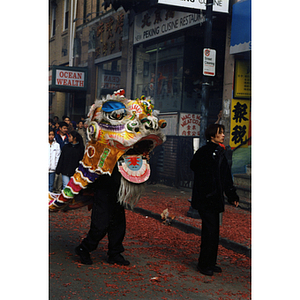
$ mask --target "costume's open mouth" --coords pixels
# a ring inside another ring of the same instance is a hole
[[[142,140],[135,144],[119,159],[118,163],[118,167],[119,171],[125,179],[133,183],[142,183],[149,179],[150,173],[150,166],[148,162],[149,157],[149,153],[154,147],[154,142],[151,140],[145,139],[147,140]]]
[[[134,146],[127,151],[126,151],[125,155],[143,155],[145,158],[153,148],[154,144],[152,140],[141,140],[141,141],[133,145]]]

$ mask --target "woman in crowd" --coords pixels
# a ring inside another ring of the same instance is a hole
[[[58,163],[56,170],[56,174],[62,174],[63,187],[62,188],[63,190],[69,181],[71,176],[75,173],[76,168],[79,166],[79,162],[83,157],[84,152],[84,148],[82,138],[80,134],[76,131],[72,131],[69,135],[69,143],[64,146],[60,157]]]
[[[55,132],[53,128],[49,128],[49,146],[50,144],[49,153],[49,191],[52,192],[53,192],[53,186],[55,177],[55,173],[56,167],[58,163],[61,151],[60,149],[60,145],[55,141]]]

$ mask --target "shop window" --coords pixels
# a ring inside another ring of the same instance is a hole
[[[111,61],[107,62],[97,65],[97,74],[98,72],[97,81],[97,98],[100,99],[108,94],[113,94],[113,92],[119,89],[125,87],[121,87],[121,59]]]
[[[171,111],[169,110],[176,111],[180,110],[181,103],[182,87],[183,57],[184,51],[184,37],[180,37],[147,46],[140,44],[135,50],[135,57],[133,85],[133,98],[139,97],[142,95],[149,96],[153,99],[154,107],[162,112]]]
[[[202,83],[203,79],[202,68],[202,52],[204,40],[202,31],[196,26],[195,28],[191,28],[180,36],[174,38],[170,38],[162,42],[144,43],[140,44],[135,47],[135,58],[133,72],[133,98],[139,97],[143,95],[152,97],[155,109],[165,112],[174,112],[178,111],[193,112],[200,112],[201,101],[202,97]],[[224,53],[224,40],[225,32],[212,39],[213,48],[217,51],[216,75],[211,79],[209,111],[209,117],[216,118],[219,112],[222,108],[222,104]]]
[[[203,71],[203,61],[202,50],[204,46],[204,41],[203,36],[198,33],[196,28],[194,28],[187,32],[185,38],[184,61],[183,81],[182,82],[183,86],[182,105],[182,111],[193,112],[200,112],[201,110],[202,91]],[[212,48],[216,50],[216,75],[210,78],[209,99],[209,104],[208,115],[209,123],[215,122],[217,120],[217,116],[222,107],[223,80],[224,66],[224,53],[225,49],[224,42],[225,33],[214,34],[216,35],[212,39]]]

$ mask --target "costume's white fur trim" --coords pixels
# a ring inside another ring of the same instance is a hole
[[[121,178],[121,182],[118,194],[118,202],[124,206],[124,207],[128,207],[128,205],[131,209],[136,205],[140,198],[145,188],[145,184],[135,184],[128,181],[122,177]]]

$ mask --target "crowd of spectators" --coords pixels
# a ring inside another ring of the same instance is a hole
[[[62,121],[60,121],[58,116],[54,116],[53,119],[49,117],[49,192],[59,193],[67,184],[70,178],[74,173],[79,164],[79,162],[83,157],[85,147],[87,140],[87,135],[86,131],[85,118],[83,117],[77,122],[71,121],[69,117],[66,115],[62,117]]]

